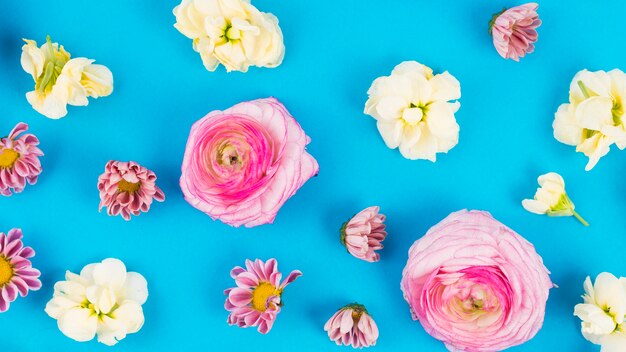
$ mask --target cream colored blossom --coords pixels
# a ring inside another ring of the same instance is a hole
[[[583,295],[584,303],[575,305],[574,314],[582,320],[581,325],[581,331],[584,337],[591,342],[602,346],[601,352],[623,352],[626,347],[626,278],[618,278],[611,274],[606,272],[598,275],[593,285],[591,279],[587,277],[584,284],[585,295]]]
[[[555,138],[563,143],[576,146],[576,151],[580,152],[589,157],[589,161],[585,168],[587,171],[593,168],[602,156],[608,153],[612,144],[623,150],[626,146],[626,134],[624,100],[626,96],[626,75],[619,68],[608,72],[602,71],[592,72],[585,70],[578,72],[575,76],[570,86],[570,103],[561,105],[555,115],[553,126]]]
[[[100,263],[90,264],[84,267],[79,275],[66,271],[66,281],[57,282],[54,287],[54,295],[45,308],[46,313],[51,317],[58,320],[58,326],[62,333],[75,340],[81,342],[92,340],[97,335],[98,341],[109,346],[114,345],[128,334],[139,332],[144,322],[144,317],[142,307],[148,296],[147,282],[143,276],[134,272],[127,272],[124,264],[119,259],[106,259]]]
[[[21,64],[24,70],[32,75],[36,89],[26,94],[27,101],[32,105],[35,110],[49,118],[57,119],[63,117],[67,114],[67,105],[83,106],[88,104],[88,97],[96,98],[109,95],[113,89],[113,76],[106,66],[93,64],[94,60],[83,58],[70,59],[70,54],[61,46],[57,43],[52,43],[48,36],[46,43],[38,48],[35,41],[25,39],[26,44],[22,48]]]
[[[284,56],[283,36],[276,17],[269,13],[264,13],[255,8],[248,0],[184,0],[172,10],[176,18],[175,28],[192,40],[193,49],[200,53],[203,63],[207,70],[214,71],[220,63],[225,66],[227,71],[239,71],[246,72],[250,66],[269,67],[275,67],[281,64]]]
[[[522,201],[522,205],[527,211],[538,214],[546,214],[550,216],[574,216],[587,227],[588,223],[574,210],[575,206],[568,196],[565,190],[565,184],[563,178],[557,173],[551,172],[546,174],[539,176],[538,181],[539,186],[533,199],[526,199]]]
[[[402,155],[409,159],[427,159],[436,162],[436,153],[446,153],[458,143],[460,129],[454,115],[461,105],[457,100],[461,97],[460,85],[457,79],[447,72],[434,75],[429,67],[414,61],[406,61],[395,67],[390,76],[379,77],[374,81],[368,91],[369,98],[366,103],[364,112],[377,120],[377,127],[387,146],[392,149],[399,148]]]

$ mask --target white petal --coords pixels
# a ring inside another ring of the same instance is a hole
[[[582,328],[587,334],[594,335],[601,335],[610,334],[615,328],[615,321],[599,307],[592,304],[577,304],[574,311],[574,315],[578,316],[585,324],[583,324]]]
[[[383,119],[390,120],[394,120],[402,116],[403,110],[409,107],[410,103],[403,98],[399,96],[389,96],[381,98],[376,107],[377,116]]]
[[[75,340],[81,342],[92,340],[96,333],[98,319],[96,315],[92,314],[90,310],[85,308],[75,308],[67,310],[58,320],[58,326],[62,333]]]
[[[37,45],[35,41],[25,39],[26,44],[22,46],[21,65],[24,70],[32,75],[34,81],[39,77],[43,73],[45,60],[45,56],[41,49]]]
[[[88,96],[95,98],[103,96],[107,96],[111,94],[113,90],[113,77],[111,71],[106,66],[97,64],[90,64],[84,69],[81,81],[80,82],[85,89]]]
[[[98,337],[98,341],[108,346],[113,346],[126,337],[127,333],[125,326],[122,322],[109,317],[109,316],[104,315],[98,325],[97,333]]]
[[[626,314],[626,292],[622,283],[618,278],[611,274],[606,272],[598,275],[595,281],[594,288],[597,304],[601,307],[608,307],[610,311],[615,317],[617,323],[620,324],[624,321],[624,317]]]
[[[541,186],[547,185],[545,184],[550,183],[557,185],[557,190],[562,191],[564,192],[565,188],[565,185],[564,180],[560,174],[553,172],[549,172],[549,173],[542,175],[538,177],[538,184]]]
[[[555,114],[555,119],[553,123],[554,137],[562,143],[570,145],[579,145],[583,140],[583,128],[576,119],[575,108],[570,104],[561,104]]]
[[[126,281],[119,295],[125,299],[134,301],[140,305],[144,304],[148,297],[148,291],[147,282],[145,278],[140,274],[135,272],[128,272],[126,277]]]
[[[432,94],[431,99],[434,101],[449,101],[459,99],[461,96],[460,84],[458,80],[453,76],[446,71],[433,77],[429,81],[432,87]]]
[[[546,213],[549,209],[548,205],[539,201],[532,199],[524,199],[522,202],[523,207],[528,211],[537,214],[546,214]]]
[[[612,109],[613,105],[611,98],[605,97],[592,97],[581,102],[577,107],[575,112],[576,118],[581,127],[592,130],[599,131],[601,130],[603,126],[609,125],[613,125]]]
[[[436,161],[437,145],[437,140],[430,132],[425,123],[423,121],[418,124],[421,133],[417,142],[418,143],[410,143],[412,140],[403,140],[400,146],[400,152],[405,158],[413,160],[418,159],[425,159],[434,162]]]
[[[579,80],[584,85],[587,91],[590,96],[599,96],[608,97],[610,90],[610,78],[605,71],[601,71],[591,72],[585,69],[577,73],[573,79],[570,86],[570,102],[577,104],[587,99],[582,91],[580,87]]]
[[[601,352],[626,352],[626,333],[622,332],[618,332],[620,333],[615,333],[607,336],[602,340],[601,347]]]
[[[397,65],[392,71],[392,75],[401,75],[413,77],[413,75],[418,75],[429,80],[432,76],[432,69],[422,64],[415,61],[406,61]]]
[[[110,312],[117,302],[116,294],[112,287],[106,286],[102,286],[94,285],[87,288],[86,293],[88,300],[95,306],[96,312],[106,314]]]
[[[448,103],[442,102],[434,102],[428,106],[425,120],[428,127],[433,136],[437,139],[438,152],[447,152],[458,143],[460,126],[457,123],[453,112],[450,108]]]
[[[126,279],[126,268],[123,262],[117,259],[109,258],[102,261],[102,263],[96,264],[93,270],[93,275],[94,281],[97,285],[108,286],[118,292],[123,286]]]
[[[36,111],[45,116],[52,119],[58,119],[67,115],[67,92],[53,89],[49,94],[44,94],[37,91],[33,91],[26,93],[27,100]]]
[[[133,301],[128,300],[121,304],[119,308],[116,309],[112,315],[112,317],[124,325],[127,333],[134,333],[140,330],[144,323],[144,316],[142,306]]]
[[[576,151],[582,152],[589,157],[589,161],[584,169],[587,171],[591,170],[597,163],[601,157],[607,154],[610,150],[610,145],[614,142],[607,137],[598,133],[593,136],[585,140],[577,146]]]
[[[389,148],[393,149],[398,147],[402,141],[403,130],[405,123],[400,119],[390,121],[384,120],[378,120],[377,125],[378,129],[385,143]]]

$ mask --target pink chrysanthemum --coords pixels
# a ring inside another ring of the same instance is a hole
[[[132,161],[128,162],[115,161],[111,160],[105,165],[105,172],[98,178],[98,189],[100,193],[100,210],[106,206],[108,215],[121,215],[126,221],[130,220],[131,214],[136,216],[143,212],[147,212],[150,208],[153,198],[161,203],[165,199],[163,191],[156,184],[156,176],[154,172]]]
[[[42,169],[39,157],[45,155],[37,146],[39,142],[38,138],[32,134],[19,135],[28,130],[28,125],[20,122],[14,127],[9,136],[0,139],[0,195],[9,196],[13,193],[20,193],[24,189],[26,182],[32,185],[36,183],[39,175],[42,171]]]
[[[281,298],[284,288],[302,274],[299,270],[293,270],[281,284],[282,273],[278,271],[276,259],[271,259],[265,262],[258,259],[253,262],[246,259],[246,268],[236,267],[231,271],[231,277],[235,280],[237,287],[229,288],[223,292],[228,296],[223,307],[230,312],[228,319],[228,324],[243,327],[257,327],[260,333],[265,334],[270,331],[283,303]]]
[[[375,251],[383,248],[382,242],[386,237],[385,215],[379,213],[379,206],[373,206],[365,209],[355,215],[348,221],[344,223],[340,231],[340,242],[347,247],[348,252],[357,258],[370,262],[375,262],[379,261],[380,257]]]
[[[39,279],[40,273],[37,269],[32,268],[32,265],[29,259],[35,255],[35,251],[30,247],[23,246],[21,229],[12,229],[7,234],[0,232],[0,313],[4,312],[8,310],[11,302],[15,301],[18,293],[24,298],[30,290],[37,291],[42,285]]]
[[[325,324],[324,330],[328,332],[328,337],[338,345],[350,345],[354,348],[361,348],[375,345],[379,334],[377,326],[375,322],[368,313],[364,306],[357,303],[353,303],[342,308],[333,315]]]
[[[537,12],[538,3],[528,3],[523,5],[504,10],[494,16],[490,22],[490,26],[489,30],[492,36],[494,45],[499,54],[506,59],[512,59],[518,62],[520,57],[524,57],[528,53],[534,52],[534,44],[538,38],[537,28],[542,24]]]

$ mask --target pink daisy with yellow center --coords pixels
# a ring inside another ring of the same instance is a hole
[[[7,234],[0,232],[0,313],[4,312],[8,310],[11,302],[15,301],[18,293],[24,298],[30,290],[36,290],[40,289],[42,284],[39,279],[40,273],[37,269],[32,268],[32,265],[29,259],[35,255],[35,251],[30,247],[24,247],[22,240],[22,233],[21,229],[12,229]]]
[[[108,215],[121,215],[126,221],[130,220],[131,214],[136,216],[149,210],[153,199],[163,203],[165,197],[163,192],[160,188],[156,186],[156,176],[154,172],[132,161],[128,162],[115,161],[111,160],[105,165],[105,172],[98,178],[98,189],[100,193],[100,210],[106,206]]]
[[[24,123],[20,122],[13,129],[8,136],[0,139],[0,194],[6,196],[22,192],[27,182],[32,185],[36,183],[39,175],[42,171],[42,169],[39,157],[45,155],[37,146],[39,142],[38,138],[32,134],[25,134],[20,136],[20,134],[28,130],[28,125]]]
[[[276,259],[271,259],[266,262],[257,259],[254,262],[246,259],[246,268],[236,267],[231,271],[231,277],[235,280],[237,287],[227,289],[224,293],[228,296],[225,302],[225,309],[229,311],[228,324],[243,327],[257,327],[260,333],[265,334],[269,332],[283,304],[281,297],[285,287],[303,274],[297,270],[292,271],[281,284],[282,273],[278,271]]]

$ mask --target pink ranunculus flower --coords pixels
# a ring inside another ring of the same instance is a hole
[[[499,351],[525,342],[533,337],[542,327],[549,290],[553,287],[547,270],[532,244],[485,212],[464,210],[452,214],[430,229],[425,236],[415,242],[409,252],[409,258],[402,277],[401,288],[408,303],[414,319],[419,320],[428,334],[444,342],[449,351],[480,352]]]
[[[246,328],[255,326],[260,333],[267,334],[271,329],[283,305],[282,298],[283,291],[286,286],[303,274],[298,270],[293,270],[281,284],[282,273],[278,271],[276,259],[272,258],[266,262],[258,259],[254,261],[246,260],[246,268],[236,267],[232,269],[231,276],[235,281],[237,287],[230,288],[223,291],[227,296],[224,306],[230,313],[227,320],[228,324]]]
[[[328,337],[338,345],[350,345],[354,348],[360,348],[374,346],[379,335],[378,327],[363,305],[356,303],[352,303],[342,308],[333,315],[325,324],[324,330],[328,332]]]
[[[115,161],[111,160],[106,164],[104,173],[98,177],[98,189],[100,193],[100,202],[99,209],[106,207],[108,215],[112,216],[121,215],[126,221],[130,220],[132,214],[136,216],[149,210],[153,199],[163,203],[165,197],[163,191],[156,184],[156,176],[154,172],[132,161],[128,162]]]
[[[20,121],[13,129],[8,136],[0,139],[0,195],[9,196],[13,194],[22,192],[27,182],[31,185],[35,184],[42,170],[39,157],[45,155],[37,146],[39,142],[38,138],[32,134],[26,134],[20,135],[28,130],[28,125]]]
[[[180,185],[186,200],[192,205],[210,216],[232,226],[238,227],[242,225],[250,227],[268,223],[272,223],[282,205],[311,177],[317,174],[319,169],[318,162],[305,150],[310,139],[282,104],[273,98],[250,101],[238,104],[224,111],[213,111],[193,125],[188,140],[182,166]]]
[[[39,279],[40,275],[40,271],[32,267],[32,262],[28,259],[35,255],[35,251],[30,247],[23,246],[22,237],[22,233],[21,229],[11,229],[7,234],[0,232],[0,313],[4,312],[8,310],[11,302],[15,301],[18,294],[23,297],[27,295],[29,290],[36,291],[40,289],[42,284]]]
[[[493,16],[490,22],[489,30],[492,36],[493,42],[496,49],[503,58],[518,61],[520,57],[524,57],[528,53],[534,52],[534,44],[537,40],[538,36],[537,29],[542,23],[538,16],[537,9],[539,4],[535,3],[528,3],[526,4],[507,9]]]
[[[355,215],[348,221],[344,223],[340,231],[340,242],[347,247],[348,252],[357,258],[370,262],[377,262],[380,258],[380,254],[374,251],[384,248],[381,243],[385,238],[387,234],[385,230],[385,216],[379,213],[379,206],[373,206],[365,209]]]

